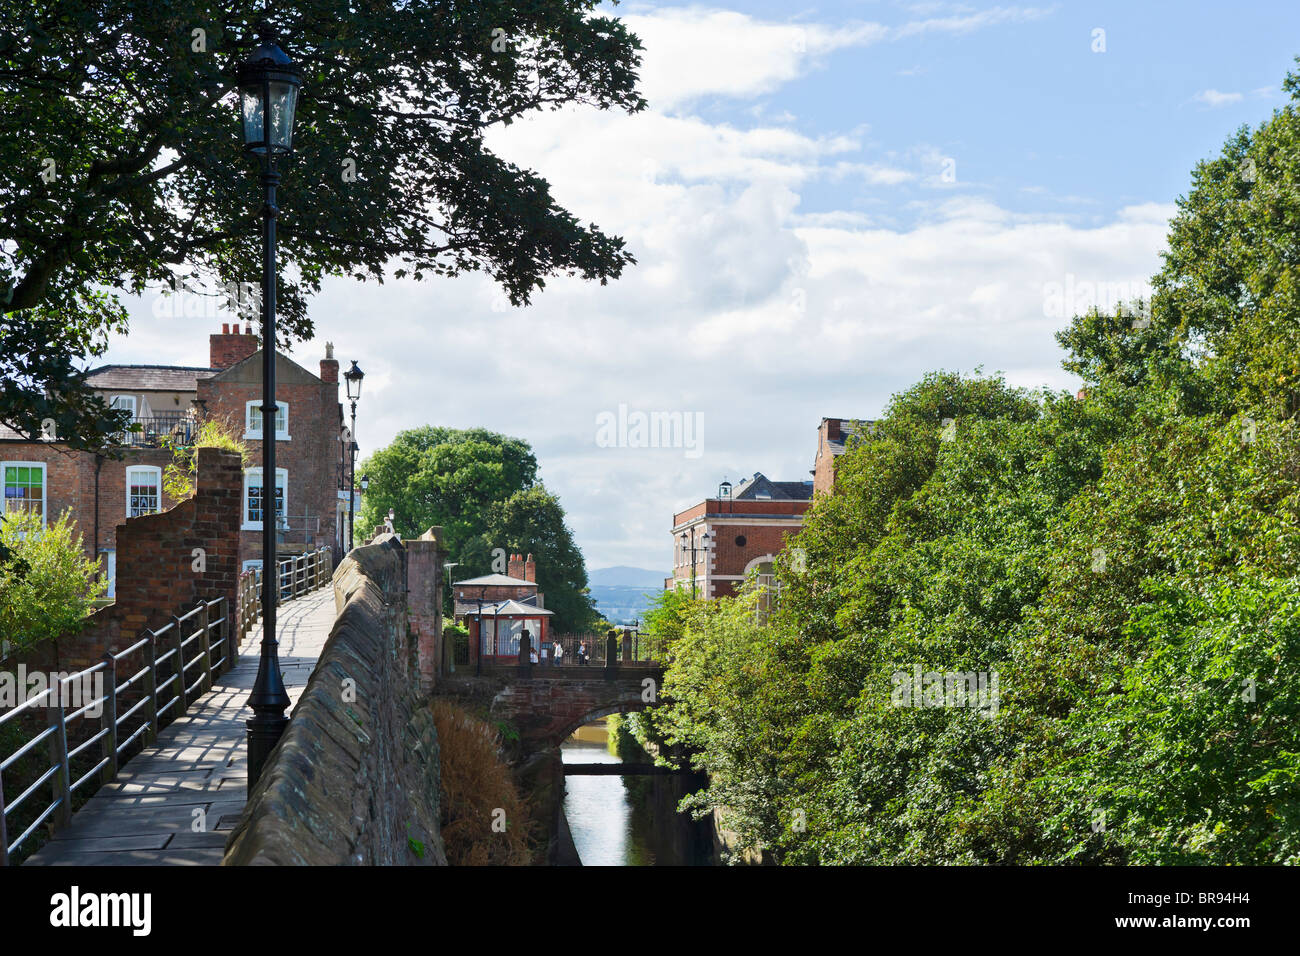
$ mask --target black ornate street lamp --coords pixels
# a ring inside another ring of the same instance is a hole
[[[348,536],[349,552],[354,546],[355,484],[355,457],[358,446],[355,440],[356,409],[360,395],[364,373],[354,359],[350,368],[344,375],[347,395],[351,405],[351,436],[349,452],[350,456],[349,503],[349,531]]]
[[[695,599],[697,595],[696,576],[697,552],[700,547],[707,553],[713,538],[712,533],[707,531],[697,541],[693,529],[689,531],[682,531],[679,537],[684,555],[689,542],[691,558],[691,572],[692,598]]]
[[[263,630],[258,671],[248,703],[255,715],[248,722],[248,789],[253,790],[268,757],[289,722],[285,714],[289,701],[278,662],[276,631],[276,608],[279,597],[279,578],[276,530],[279,507],[276,477],[275,325],[277,182],[276,159],[292,152],[292,130],[302,72],[276,44],[269,27],[263,26],[260,46],[238,68],[238,83],[246,151],[261,158],[264,193],[263,222],[263,305],[262,498],[262,606]]]

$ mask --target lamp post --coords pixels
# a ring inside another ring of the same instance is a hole
[[[696,599],[696,579],[697,545],[693,531],[688,532],[684,530],[679,537],[684,555],[689,540],[691,559],[691,570],[692,598]],[[699,538],[700,546],[707,552],[712,540],[712,533],[707,531]]]
[[[364,373],[354,359],[351,367],[344,375],[347,393],[351,408],[351,426],[349,477],[349,531],[348,536],[349,552],[354,546],[355,481],[355,455],[358,447],[355,438],[355,428],[357,403],[360,397]]]
[[[276,606],[280,595],[276,540],[277,486],[276,477],[275,322],[277,184],[276,158],[292,152],[292,129],[302,72],[276,44],[269,27],[263,27],[260,45],[239,68],[238,77],[245,150],[261,158],[264,195],[262,305],[263,309],[262,494],[262,604],[263,630],[258,671],[248,702],[255,716],[248,720],[248,789],[254,788],[267,758],[289,722],[284,713],[289,704],[278,661],[276,633]]]
[[[486,586],[480,586],[480,594],[478,598],[478,625],[476,639],[479,646],[475,653],[475,672],[476,676],[481,676],[481,660],[485,643],[483,632],[483,603],[485,595]]]

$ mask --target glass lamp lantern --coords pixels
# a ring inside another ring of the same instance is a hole
[[[267,35],[260,45],[238,69],[238,77],[244,133],[245,149],[260,156],[286,155],[292,151],[292,133],[298,94],[301,84],[301,71]]]
[[[355,402],[359,400],[361,393],[361,388],[365,373],[359,367],[356,361],[353,359],[351,367],[348,371],[344,373],[347,395],[350,401]]]

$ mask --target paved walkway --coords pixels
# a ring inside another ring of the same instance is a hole
[[[158,743],[124,763],[115,782],[100,788],[74,816],[70,824],[27,861],[25,865],[219,865],[226,839],[245,806],[247,785],[246,720],[253,715],[245,703],[256,677],[261,630],[260,623],[245,639],[237,666],[215,682],[214,687],[160,733]],[[285,684],[294,706],[307,682],[335,620],[333,587],[325,587],[278,608],[279,656]],[[206,826],[195,832],[200,810]]]

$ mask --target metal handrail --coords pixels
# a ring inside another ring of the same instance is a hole
[[[47,725],[0,763],[0,866],[8,866],[10,858],[47,819],[52,833],[70,823],[72,795],[96,778],[103,784],[114,780],[126,759],[121,755],[142,738],[154,743],[161,727],[184,714],[213,680],[237,664],[240,643],[261,616],[260,570],[239,576],[236,606],[232,611],[225,596],[200,603],[154,630],[142,629],[137,640],[122,651],[106,653],[99,663],[58,680],[58,698],[52,686],[0,715],[0,727],[21,715],[45,709]],[[325,586],[332,580],[332,549],[324,548],[277,561],[281,600]],[[50,765],[13,801],[5,802],[4,772],[43,743],[48,744]],[[8,817],[45,784],[50,784],[51,800],[15,840],[9,842]],[[63,706],[63,686],[102,672],[107,686],[102,694],[68,714]],[[90,721],[87,711],[101,703],[100,728],[68,748],[68,725],[75,721]],[[74,782],[70,782],[72,760],[91,751],[99,743],[101,758]],[[118,664],[140,652],[145,663],[126,680],[117,681]],[[132,688],[139,698],[119,713],[119,701]],[[125,724],[139,715],[141,724],[123,738]],[[187,684],[187,672],[199,667],[199,677]],[[198,653],[187,659],[187,648],[199,641]],[[164,702],[160,696],[164,689],[174,694]],[[177,704],[177,712],[167,721],[162,720]]]
[[[302,593],[318,589],[331,581],[333,573],[333,553],[329,547],[321,547],[316,550],[291,557],[278,559],[276,568],[280,601],[296,597]],[[254,568],[240,575],[236,616],[238,635],[236,642],[240,644],[262,617],[261,596],[262,568]]]

